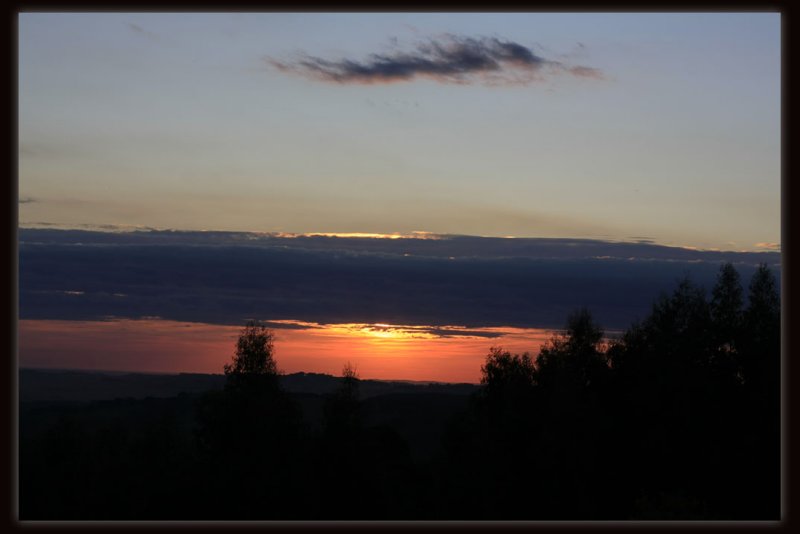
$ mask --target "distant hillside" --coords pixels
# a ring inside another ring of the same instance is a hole
[[[223,388],[225,375],[183,373],[175,375],[168,374],[118,373],[91,371],[19,369],[19,402],[40,401],[86,401],[152,397],[157,398],[174,397],[181,393],[196,393]],[[478,386],[471,384],[455,384],[400,382],[372,380],[362,380],[360,390],[362,399],[389,394],[407,394],[440,393],[459,395],[468,395],[476,390]],[[285,390],[295,393],[309,393],[319,395],[329,393],[337,387],[340,378],[329,375],[312,373],[295,373],[282,376],[281,381]]]
[[[171,414],[172,420],[184,435],[191,435],[195,424],[195,401],[202,392],[223,388],[225,375],[194,374],[164,375],[154,374],[20,369],[20,431],[22,437],[36,436],[56,427],[66,416],[82,423],[88,428],[98,428],[122,422],[128,430],[141,433],[152,421],[165,414]],[[441,451],[441,439],[447,423],[455,413],[467,406],[468,394],[476,390],[478,386],[467,384],[434,384],[364,380],[361,384],[362,412],[365,425],[392,428],[406,441],[413,456],[418,459],[429,459]],[[333,390],[341,378],[320,374],[297,373],[283,376],[283,385],[302,412],[307,428],[315,432],[320,431],[323,420],[324,394]]]

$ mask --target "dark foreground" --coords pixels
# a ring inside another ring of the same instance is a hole
[[[602,333],[585,309],[570,316],[566,332],[545,345],[535,358],[492,349],[484,363],[482,387],[391,385],[361,381],[348,366],[339,379],[312,374],[281,378],[274,372],[270,331],[252,324],[242,332],[233,364],[225,367],[225,376],[152,377],[115,382],[122,396],[145,393],[151,397],[95,401],[114,395],[113,380],[74,376],[57,379],[23,370],[20,383],[20,519],[25,520],[268,520],[272,519],[353,520],[602,520],[653,519],[780,520],[780,304],[770,272],[764,267],[754,275],[745,306],[736,271],[725,265],[710,297],[687,281],[655,303],[651,315],[608,346],[602,342]]]

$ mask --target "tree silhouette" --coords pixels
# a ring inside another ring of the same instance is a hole
[[[765,318],[765,320],[773,320],[779,317],[780,311],[780,297],[777,291],[776,284],[776,280],[772,272],[766,264],[759,264],[759,265],[751,280],[748,299],[749,300],[748,313],[751,316],[759,316]]]
[[[712,290],[712,298],[710,304],[710,310],[712,325],[717,335],[715,341],[718,346],[727,345],[731,351],[735,348],[735,339],[741,330],[743,315],[743,294],[739,275],[731,263],[724,263],[720,269],[716,284]]]
[[[214,484],[206,496],[209,514],[218,519],[285,519],[299,515],[301,502],[297,497],[301,491],[303,443],[301,414],[298,407],[281,388],[273,352],[274,334],[263,326],[251,322],[246,325],[238,338],[232,363],[223,366],[227,379],[224,391],[207,393],[198,403],[198,439]]]
[[[359,389],[359,378],[355,368],[348,362],[343,369],[339,387],[327,397],[324,408],[325,430],[329,435],[354,435],[361,429]]]
[[[568,316],[564,331],[544,343],[536,357],[491,348],[481,368],[481,389],[466,400],[443,434],[442,451],[427,459],[409,454],[426,422],[396,415],[428,407],[458,407],[450,400],[439,406],[436,394],[425,393],[421,401],[409,402],[406,394],[360,400],[360,378],[353,365],[345,364],[337,388],[327,396],[283,391],[275,358],[274,334],[262,325],[248,322],[236,341],[232,360],[224,366],[225,388],[198,396],[183,394],[174,399],[119,400],[76,405],[23,405],[20,417],[20,515],[25,519],[391,519],[584,519],[778,519],[780,515],[780,300],[775,273],[761,264],[750,281],[745,309],[739,275],[731,264],[723,264],[708,299],[705,291],[685,278],[655,302],[650,313],[606,348],[602,330],[585,308]],[[305,429],[299,405],[321,425]]]
[[[712,290],[712,296],[709,307],[712,333],[712,354],[710,363],[712,376],[715,385],[722,387],[729,387],[741,381],[741,374],[739,370],[739,345],[741,344],[743,320],[743,309],[742,289],[739,275],[731,263],[724,263],[721,268],[715,285]]]
[[[362,403],[359,397],[359,378],[354,366],[348,362],[343,368],[342,377],[336,390],[325,396],[323,430],[318,441],[316,471],[322,497],[319,503],[319,519],[401,519],[413,517],[414,508],[408,504],[416,497],[410,482],[413,471],[407,445],[395,430],[387,427],[376,427],[365,425],[362,419]],[[355,502],[359,503],[360,509],[355,511],[351,505]]]
[[[522,511],[536,505],[529,500],[534,463],[521,459],[533,454],[534,435],[536,430],[535,371],[533,360],[528,353],[513,354],[498,347],[492,347],[481,368],[481,390],[471,398],[468,409],[450,423],[444,436],[447,459],[444,465],[445,505],[453,516],[465,519],[520,519]]]
[[[502,394],[524,391],[533,386],[535,379],[535,370],[532,359],[527,352],[520,355],[514,355],[497,347],[492,347],[481,369],[482,374],[480,383],[484,386],[486,394],[490,397]]]
[[[687,277],[680,281],[678,286],[670,297],[662,296],[655,304],[652,312],[645,325],[651,349],[660,360],[662,364],[675,365],[682,368],[677,373],[687,372],[688,366],[700,364],[709,360],[709,349],[712,344],[709,338],[711,334],[709,308],[703,288],[695,285]]]
[[[744,476],[753,486],[761,488],[759,494],[753,498],[752,507],[762,516],[776,517],[779,512],[780,482],[780,363],[781,352],[780,329],[780,300],[774,275],[766,264],[761,264],[753,275],[749,286],[748,303],[744,316],[746,339],[741,360],[747,410],[743,418],[752,437],[746,439],[750,444]]]
[[[605,459],[603,449],[608,433],[603,430],[606,407],[601,397],[610,373],[601,343],[603,334],[586,309],[577,311],[568,318],[565,333],[555,336],[541,349],[535,361],[526,353],[519,355],[493,347],[482,368],[481,391],[473,400],[468,411],[453,423],[446,434],[448,458],[445,474],[450,501],[448,505],[463,517],[478,519],[544,519],[604,517],[607,493],[603,487]]]
[[[478,402],[482,405],[480,409],[485,411],[486,422],[488,426],[493,447],[497,448],[523,446],[530,437],[535,420],[533,416],[536,370],[532,359],[528,353],[514,355],[497,347],[492,347],[482,368],[481,383],[483,387]]]
[[[709,303],[702,289],[684,279],[670,296],[661,295],[649,316],[629,329],[608,351],[614,375],[614,416],[619,434],[617,461],[623,483],[620,488],[634,507],[628,514],[638,517],[659,513],[666,518],[672,513],[698,517],[751,519],[757,517],[776,517],[779,486],[779,401],[777,394],[779,351],[779,304],[774,279],[766,266],[759,267],[750,284],[750,304],[742,312],[742,292],[737,271],[728,263],[721,268]]]
[[[363,460],[360,449],[362,433],[358,377],[354,367],[348,362],[343,368],[342,377],[336,390],[326,395],[323,407],[323,429],[318,441],[316,470],[321,492],[324,496],[319,504],[319,513],[322,519],[353,519],[353,511],[348,503],[363,491],[368,475],[362,464]]]
[[[536,371],[537,381],[544,387],[585,387],[603,378],[608,369],[607,361],[599,346],[603,335],[601,328],[595,323],[588,310],[582,308],[568,317],[565,333],[554,337],[542,347],[536,361]]]
[[[227,377],[247,375],[260,375],[275,376],[279,373],[273,356],[274,346],[274,333],[264,326],[251,321],[243,329],[237,341],[236,349],[232,364],[224,364],[224,372]]]
[[[750,402],[758,405],[760,411],[772,410],[779,404],[780,386],[780,298],[777,291],[775,278],[767,265],[761,264],[753,275],[749,286],[748,303],[743,319],[745,336],[740,357],[742,377]]]
[[[548,512],[559,518],[570,517],[580,519],[604,517],[610,510],[608,505],[610,478],[607,472],[609,451],[605,450],[612,434],[608,419],[607,393],[610,371],[602,341],[604,333],[586,308],[582,308],[572,313],[567,319],[565,331],[555,336],[541,347],[536,363],[541,432],[536,444],[539,454],[539,477],[550,482],[541,488],[536,498]]]
[[[749,339],[746,354],[743,359],[743,372],[745,381],[765,392],[770,389],[777,390],[780,364],[779,360],[780,348],[780,298],[777,291],[775,278],[766,264],[761,264],[752,277],[749,288],[748,305],[744,315],[745,330]]]

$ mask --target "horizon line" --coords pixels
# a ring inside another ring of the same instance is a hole
[[[222,377],[227,376],[222,372],[218,373],[196,372],[190,372],[180,371],[176,372],[158,371],[151,371],[115,370],[96,368],[73,368],[17,366],[17,371],[54,372],[52,373],[66,372],[89,373],[112,375],[137,375],[160,376],[200,375],[209,376],[218,376]],[[399,383],[417,384],[460,385],[480,386],[480,382],[449,382],[433,380],[388,379],[361,377],[356,378],[361,381],[369,381]],[[288,373],[279,371],[277,377],[283,377],[302,374],[305,375],[320,375],[338,379],[344,378],[343,377],[331,374],[320,372],[299,371]]]
[[[678,244],[671,242],[659,242],[649,237],[631,236],[624,238],[598,237],[514,235],[491,235],[448,233],[442,233],[424,230],[415,230],[408,232],[347,232],[325,231],[302,232],[246,230],[189,229],[120,224],[66,223],[37,222],[18,222],[18,230],[71,230],[115,234],[157,232],[235,234],[248,234],[279,239],[286,239],[316,237],[324,237],[340,239],[381,239],[392,240],[403,239],[426,240],[443,240],[465,237],[487,239],[530,240],[562,240],[644,245],[672,248],[704,252],[769,253],[782,254],[782,243],[762,242],[753,244],[751,248],[725,249],[714,247],[705,248]]]

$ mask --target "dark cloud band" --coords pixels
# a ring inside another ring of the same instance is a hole
[[[717,253],[633,243],[612,243],[588,240],[549,240],[458,237],[443,240],[351,239],[326,237],[245,239],[249,235],[223,232],[140,232],[118,233],[20,229],[19,312],[21,319],[101,319],[109,316],[133,318],[151,316],[183,321],[239,325],[249,318],[276,320],[275,327],[291,327],[283,319],[317,323],[377,323],[432,326],[426,333],[451,337],[479,327],[503,326],[561,328],[565,317],[577,307],[587,306],[606,329],[625,329],[634,318],[645,316],[660,291],[671,291],[684,274],[709,289],[716,279],[720,261],[733,261],[745,281],[750,279],[756,262],[780,262],[780,253]],[[464,325],[465,331],[434,328],[446,325]]]
[[[398,52],[387,54],[372,54],[366,62],[347,59],[333,61],[304,54],[292,61],[281,61],[271,58],[265,58],[269,64],[282,71],[300,74],[322,81],[338,83],[391,83],[407,81],[422,77],[445,83],[467,84],[477,81],[490,84],[523,84],[543,78],[548,73],[566,73],[581,77],[603,78],[602,72],[597,69],[583,66],[569,66],[557,61],[548,60],[536,54],[530,49],[517,43],[492,37],[473,38],[448,35],[443,38],[418,44],[412,52]]]

